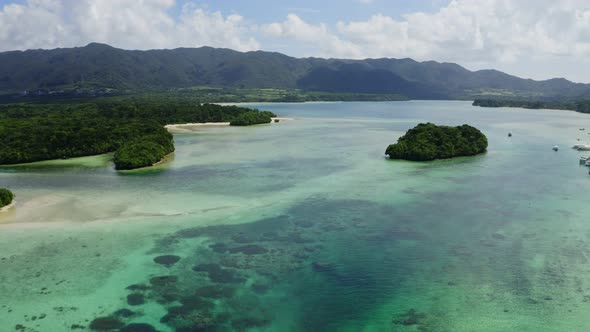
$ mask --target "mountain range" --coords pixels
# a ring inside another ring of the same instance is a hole
[[[41,50],[11,51],[0,53],[0,93],[7,94],[41,90],[48,91],[88,90],[99,89],[117,92],[159,91],[200,86],[247,88],[271,88],[344,93],[399,94],[412,99],[445,99],[510,98],[555,100],[562,99],[580,99],[590,97],[590,85],[571,82],[562,78],[539,81],[524,79],[495,70],[485,70],[471,71],[457,64],[431,61],[420,62],[410,59],[392,59],[388,58],[356,60],[311,58],[295,58],[279,53],[259,51],[245,52],[209,47],[138,51],[118,49],[104,44],[92,43],[82,47]]]

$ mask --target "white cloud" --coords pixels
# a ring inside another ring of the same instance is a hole
[[[177,40],[172,39],[171,43],[179,43],[182,45],[193,45],[195,40],[201,45],[217,47],[225,47],[240,50],[256,50],[261,47],[255,38],[248,36],[255,28],[245,23],[243,17],[235,14],[224,17],[220,12],[210,13],[187,3],[183,8],[180,20],[176,30]]]
[[[124,48],[139,49],[208,46],[226,47],[241,50],[257,50],[261,45],[249,34],[251,27],[238,15],[223,16],[220,12],[210,12],[190,4],[184,5],[179,20],[171,16],[170,11],[175,5],[175,0],[82,0],[70,1],[48,0],[29,0],[24,4],[11,4],[3,7],[0,11],[0,50],[65,47],[78,46],[93,42],[101,42]]]
[[[300,42],[311,44],[315,48],[316,52],[315,56],[358,57],[361,53],[357,46],[351,42],[342,40],[331,32],[325,24],[314,25],[307,22],[302,19],[297,15],[293,14],[289,14],[286,20],[280,23],[273,23],[262,27],[261,30],[268,36],[276,38],[289,38],[294,39]]]
[[[60,3],[56,1],[31,1],[28,6],[23,6],[15,4],[11,4],[4,6],[0,12],[0,47],[4,50],[21,49],[25,48],[54,47],[62,45],[62,40],[67,37],[68,33],[67,28],[63,24],[61,17],[62,8]]]
[[[517,1],[501,0],[453,0],[434,13],[415,12],[404,15],[400,20],[384,14],[377,14],[363,21],[340,21],[331,29],[324,24],[310,25],[298,17],[290,15],[285,22],[272,24],[266,28],[274,31],[269,34],[282,38],[291,38],[313,47],[307,55],[321,54],[336,57],[411,57],[420,60],[437,60],[463,63],[473,68],[498,67],[531,77],[538,77],[546,75],[559,75],[560,71],[554,68],[544,68],[545,65],[560,62],[585,64],[590,53],[590,0],[521,0]],[[577,79],[586,81],[590,78],[574,74]],[[347,45],[342,48],[333,45]]]
[[[402,20],[396,20],[388,16],[376,15],[366,21],[354,22],[339,22],[337,37],[343,40],[349,40],[366,52],[363,56],[383,56],[429,58],[448,60],[486,61],[497,59],[506,62],[516,61],[519,57],[543,55],[544,56],[587,55],[584,44],[588,42],[590,29],[590,2],[583,0],[556,1],[542,0],[527,1],[485,0],[480,1],[456,0],[437,12],[431,14],[418,12],[405,15]]]

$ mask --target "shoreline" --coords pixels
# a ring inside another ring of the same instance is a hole
[[[266,102],[264,101],[256,102],[250,101],[248,102],[213,102],[213,104],[215,104],[223,106],[246,105],[270,104],[279,104],[277,105],[284,104],[324,104],[341,103],[348,102],[346,101],[313,101],[291,102],[284,102],[270,101]]]
[[[176,126],[186,125],[197,126],[223,126],[228,125],[231,123],[229,122],[206,122],[202,123],[184,123],[170,124],[163,126],[166,128]]]
[[[202,123],[186,123],[170,124],[163,126],[168,130],[177,132],[178,133],[189,132],[193,132],[194,131],[188,128],[209,127],[219,127],[230,126],[230,122],[206,122]],[[273,124],[275,120],[284,121],[288,121],[295,120],[295,118],[283,117],[272,117],[269,124]]]
[[[175,151],[172,152],[162,157],[162,159],[155,163],[149,166],[146,166],[138,168],[122,170],[117,170],[115,171],[119,172],[127,173],[141,170],[147,170],[152,169],[165,163],[169,161],[174,158]]]
[[[26,167],[37,164],[50,162],[55,163],[59,166],[63,166],[62,163],[66,164],[69,163],[74,162],[78,159],[89,158],[101,156],[106,156],[114,152],[107,152],[98,154],[65,158],[41,160],[29,162],[13,164],[1,164],[0,168],[21,167]],[[202,123],[189,123],[169,124],[164,126],[165,128],[173,133],[189,133],[194,132],[194,130],[183,128],[184,127],[194,128],[203,127],[221,127],[230,126],[230,122],[206,122]],[[154,167],[167,160],[175,152],[173,152],[163,157],[160,161],[153,165],[140,168],[139,169]],[[282,121],[287,121],[296,120],[296,118],[284,117],[273,117],[271,122],[267,124],[273,124],[275,119]],[[108,162],[112,162],[111,158],[110,156]]]
[[[225,126],[229,126],[231,122],[206,122],[204,123],[190,123],[170,124],[166,125],[163,127],[170,131],[183,132],[192,132],[192,130],[183,127],[191,127],[189,128],[198,127],[206,127]]]
[[[16,204],[16,200],[13,200],[9,205],[3,206],[5,207],[0,208],[0,213],[5,212],[6,212],[10,209],[14,207]]]
[[[148,167],[152,167],[157,166],[164,163],[168,161],[174,156],[175,152],[175,151],[172,152],[162,157],[163,158],[159,161],[150,166],[146,166]]]

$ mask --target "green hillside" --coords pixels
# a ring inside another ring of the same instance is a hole
[[[42,94],[95,95],[174,91],[200,86],[235,89],[280,89],[302,93],[384,94],[402,96],[412,99],[459,99],[492,98],[499,96],[504,98],[579,99],[590,96],[590,85],[576,84],[563,79],[540,81],[523,79],[493,70],[470,71],[456,64],[430,61],[418,62],[411,59],[376,59],[354,60],[307,58],[294,58],[282,54],[260,51],[243,53],[227,49],[219,49],[207,47],[141,51],[117,49],[103,44],[92,43],[84,47],[42,50],[13,51],[0,53],[0,94]]]

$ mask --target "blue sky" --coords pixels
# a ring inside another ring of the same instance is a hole
[[[126,49],[147,49],[208,46],[229,48],[241,51],[263,50],[281,52],[295,57],[376,58],[382,57],[399,58],[409,57],[421,61],[455,62],[472,70],[493,68],[526,78],[543,79],[563,77],[580,82],[590,82],[590,0],[555,1],[551,0],[336,0],[319,1],[255,0],[249,1],[141,0],[0,0],[0,51],[82,46],[92,42],[99,42]]]
[[[341,1],[333,0],[321,1],[303,0],[299,1],[269,0],[237,1],[222,0],[220,1],[197,2],[214,11],[221,11],[228,14],[236,13],[260,23],[270,23],[279,20],[291,13],[303,15],[312,23],[335,23],[340,20],[363,20],[372,15],[382,13],[400,19],[405,13],[420,11],[432,12],[446,4],[451,0],[374,0],[367,3],[356,0],[345,0]],[[192,2],[184,0],[179,2],[175,8],[178,12],[183,3]]]
[[[304,15],[312,22],[317,22],[335,23],[340,20],[362,20],[372,15],[380,13],[401,19],[404,13],[420,11],[432,12],[449,3],[451,0],[374,0],[366,2],[355,0],[346,0],[342,1],[332,0],[316,1],[310,0],[291,1],[279,0],[254,0],[244,1],[228,0],[204,1],[178,0],[171,11],[175,16],[179,14],[183,5],[191,2],[214,11],[220,11],[226,14],[237,13],[256,22],[273,22],[291,13],[296,13]],[[0,7],[13,3],[25,4],[28,0],[0,0]],[[72,2],[77,0],[64,0]]]

